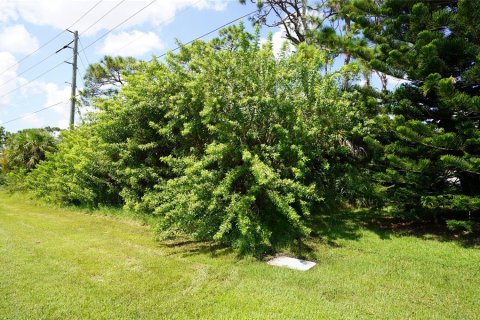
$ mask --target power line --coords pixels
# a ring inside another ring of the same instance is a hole
[[[79,53],[84,51],[103,38],[111,32],[122,25],[148,7],[158,0],[154,0],[149,3],[133,14],[128,17],[111,29],[95,40],[82,50]],[[63,64],[63,62],[62,62],[44,72],[33,79],[19,86],[14,89],[9,91],[1,96],[0,95],[0,99],[17,90],[29,84],[46,74],[57,68]],[[69,59],[73,57],[73,56],[69,58]],[[124,0],[121,2],[126,1]],[[118,3],[117,6],[119,5]]]
[[[88,59],[85,53],[87,49],[106,36],[114,30],[116,29],[141,12],[150,6],[158,0],[154,0],[149,3],[136,12],[125,19],[102,35],[85,47],[83,45],[81,41],[80,40],[80,45],[82,49],[78,52],[78,54],[83,53],[88,62]],[[98,20],[97,21],[97,22],[101,20],[107,14],[124,2],[126,0],[124,0],[119,3],[111,10],[109,11]],[[85,31],[81,32],[84,33]]]
[[[82,65],[84,71],[86,72],[87,69],[85,64],[80,54],[79,56],[81,65]]]
[[[223,28],[236,22],[253,14],[258,12],[258,9],[231,20],[212,30],[185,43],[180,45],[173,49],[161,55],[157,56],[157,58],[161,58],[168,54],[168,52],[172,52],[203,38]],[[121,22],[101,36],[99,37],[87,46],[84,48],[80,40],[82,50],[78,53],[83,52],[97,42],[103,38],[111,32],[138,14],[158,0],[153,0],[145,6]],[[2,123],[2,125],[25,118],[33,114],[35,114],[51,108],[65,102],[69,101],[69,99],[57,103],[35,111],[24,116],[19,117]],[[63,64],[63,62],[46,71],[37,77],[17,88],[0,97],[1,98],[17,89],[30,83],[61,65]]]
[[[253,11],[235,19],[224,24],[223,25],[196,38],[169,51],[175,51],[182,47],[182,46],[187,45],[193,42],[211,34],[227,26],[253,14],[258,12],[258,9],[257,9]],[[142,38],[145,34],[140,35],[142,36],[136,38],[120,48],[116,51],[119,51],[130,45],[135,42]],[[166,23],[176,17],[171,17],[162,23]],[[193,4],[193,6],[203,1],[201,0],[200,0]],[[159,58],[164,56],[168,53],[164,53],[164,54],[156,57]],[[81,50],[84,51],[85,49]],[[82,47],[83,49],[83,44]]]
[[[85,47],[82,51],[84,51],[102,39],[110,33],[122,25],[141,12],[150,6],[158,0],[154,0],[152,1],[133,14],[128,17],[111,29],[102,35]]]
[[[28,68],[20,73],[16,75],[18,77],[33,69],[37,66],[39,65],[50,58],[51,57],[58,53],[56,52],[54,52],[34,65]],[[7,81],[1,84],[0,83],[0,87],[2,87],[7,84],[11,82],[9,81]]]
[[[83,48],[82,52],[84,51],[103,38],[111,32],[122,25],[141,12],[150,6],[158,0],[153,0],[139,10],[122,21],[113,28],[108,31],[88,45],[87,47]],[[61,63],[49,69],[35,78],[8,92],[0,97],[0,99],[24,86],[25,86],[39,78],[45,74],[53,70],[63,64],[65,62],[61,62]],[[54,106],[54,105],[39,109],[33,113],[37,113],[50,108]],[[12,122],[22,118],[24,117],[18,117],[20,118],[9,120],[8,122],[2,123],[4,124]],[[64,102],[63,100],[62,102],[55,104],[57,105]]]
[[[88,63],[89,66],[90,64],[89,60],[85,52],[85,50],[82,42],[80,36],[79,38],[79,42],[82,49],[81,53],[82,52],[83,53],[87,63]]]
[[[22,62],[43,48],[55,40],[63,34],[67,30],[63,30],[56,35],[38,48],[25,56],[21,59],[0,72],[0,74],[3,74]],[[104,0],[99,0],[97,3],[88,10],[73,23],[66,29],[69,29],[72,27],[82,19],[103,1]],[[33,68],[32,66],[29,70]]]
[[[36,77],[27,82],[20,85],[4,94],[0,96],[0,99],[21,88],[29,84],[38,79],[42,76],[50,72],[55,69],[64,64],[63,60],[62,62],[61,62],[53,67],[42,73]]]
[[[175,48],[168,51],[158,56],[155,57],[157,58],[161,58],[165,56],[170,52],[172,52],[203,38],[223,28],[240,20],[253,14],[258,12],[258,8],[256,10],[241,16],[222,25],[202,35],[197,37],[196,38],[185,43],[181,44]]]
[[[2,122],[0,123],[3,127],[3,125],[29,117],[33,115],[41,112],[54,107],[63,103],[65,103],[69,101],[70,99],[66,100],[64,100],[48,106],[34,111],[19,117],[9,120],[5,122]]]
[[[227,26],[236,22],[257,12],[258,12],[258,9],[243,15],[224,24],[200,36],[196,37],[196,38],[178,46],[176,48],[172,49],[161,55],[157,56],[157,58],[161,58],[168,54],[168,52],[172,52],[177,50],[184,46],[188,45],[209,35]],[[80,51],[79,53],[84,51],[98,41],[130,19],[145,9],[152,4],[158,0],[153,0],[147,5],[142,8],[135,13],[124,20],[106,33],[101,36]],[[25,86],[36,80],[42,76],[48,73],[57,68],[63,64],[63,61],[55,66],[49,69],[35,78],[31,80],[8,92],[0,97],[0,99],[24,86]]]
[[[145,36],[145,33],[142,33],[140,36],[134,39],[118,49],[117,48],[117,52],[119,52],[125,48],[129,46],[133,43],[139,40]],[[177,17],[186,12],[188,10],[184,10],[177,14],[175,14],[166,20],[162,21],[158,26],[165,24],[172,21]],[[202,0],[200,0],[192,4],[191,8],[204,1]]]
[[[122,4],[126,0],[122,0],[118,3],[103,15],[97,20],[84,30],[81,32],[80,33],[81,36],[89,30],[106,16]]]

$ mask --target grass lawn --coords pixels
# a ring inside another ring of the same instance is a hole
[[[251,259],[241,259],[227,250],[213,248],[205,244],[189,242],[177,243],[156,243],[150,229],[131,219],[87,214],[71,210],[42,207],[18,196],[12,197],[0,192],[0,319],[182,319],[203,318],[226,319],[480,319],[480,248],[466,247],[454,241],[441,241],[415,236],[401,236],[394,233],[376,232],[347,221],[341,229],[331,229],[327,241],[315,245],[313,253],[319,264],[307,273],[269,266],[262,262]]]

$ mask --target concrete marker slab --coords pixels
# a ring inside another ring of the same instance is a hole
[[[296,270],[302,271],[306,271],[310,269],[316,265],[316,263],[315,262],[293,258],[285,256],[280,256],[267,261],[267,264],[274,266],[284,267]]]

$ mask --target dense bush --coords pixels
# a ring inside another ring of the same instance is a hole
[[[186,232],[197,239],[211,239],[251,252],[285,244],[294,239],[301,239],[309,234],[308,218],[318,207],[339,203],[346,178],[351,170],[352,151],[345,142],[353,124],[347,115],[354,110],[346,94],[340,91],[335,76],[321,76],[324,57],[318,49],[302,45],[291,55],[274,56],[271,43],[261,45],[258,37],[244,31],[242,27],[233,27],[222,32],[222,37],[207,43],[199,42],[183,48],[179,54],[167,56],[165,64],[155,60],[135,65],[138,71],[125,76],[126,83],[118,93],[96,101],[97,111],[90,115],[90,123],[72,132],[62,134],[58,152],[50,155],[29,178],[34,191],[38,196],[52,200],[80,204],[112,203],[121,198],[125,205],[136,210],[151,212],[158,216],[160,233],[165,236]]]
[[[109,204],[118,204],[119,200],[114,183],[109,176],[109,170],[108,159],[99,139],[91,126],[85,125],[73,131],[62,131],[57,152],[47,154],[48,161],[41,162],[33,172],[27,176],[26,182],[35,195],[50,202],[57,203],[94,206],[100,203]]]
[[[247,251],[255,250],[263,245],[268,246],[308,235],[307,217],[324,199],[335,199],[336,184],[341,177],[342,157],[347,158],[348,150],[339,143],[347,128],[348,122],[345,116],[349,105],[331,78],[322,78],[320,71],[323,58],[319,50],[302,45],[294,55],[277,60],[268,45],[261,49],[256,41],[246,41],[241,33],[237,41],[230,43],[214,43],[215,46],[229,45],[230,50],[218,50],[211,45],[200,44],[184,50],[179,56],[171,58],[170,63],[184,74],[182,82],[188,91],[178,91],[167,117],[187,140],[193,142],[189,147],[194,150],[184,155],[175,153],[163,159],[177,176],[159,184],[144,198],[161,218],[161,229],[169,233],[176,230],[188,233],[199,239],[213,239],[233,245]],[[183,118],[178,115],[191,115]]]

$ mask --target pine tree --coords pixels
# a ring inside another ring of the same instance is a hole
[[[446,0],[436,1],[390,0],[379,4],[372,0],[355,2],[356,15],[352,18],[362,29],[362,33],[374,46],[374,55],[370,62],[371,67],[382,72],[408,81],[388,96],[384,103],[384,114],[377,119],[375,136],[367,138],[376,151],[376,179],[388,195],[387,199],[411,209],[441,209],[459,211],[474,211],[480,209],[480,61],[480,0]],[[384,21],[381,25],[375,22],[380,18]]]

